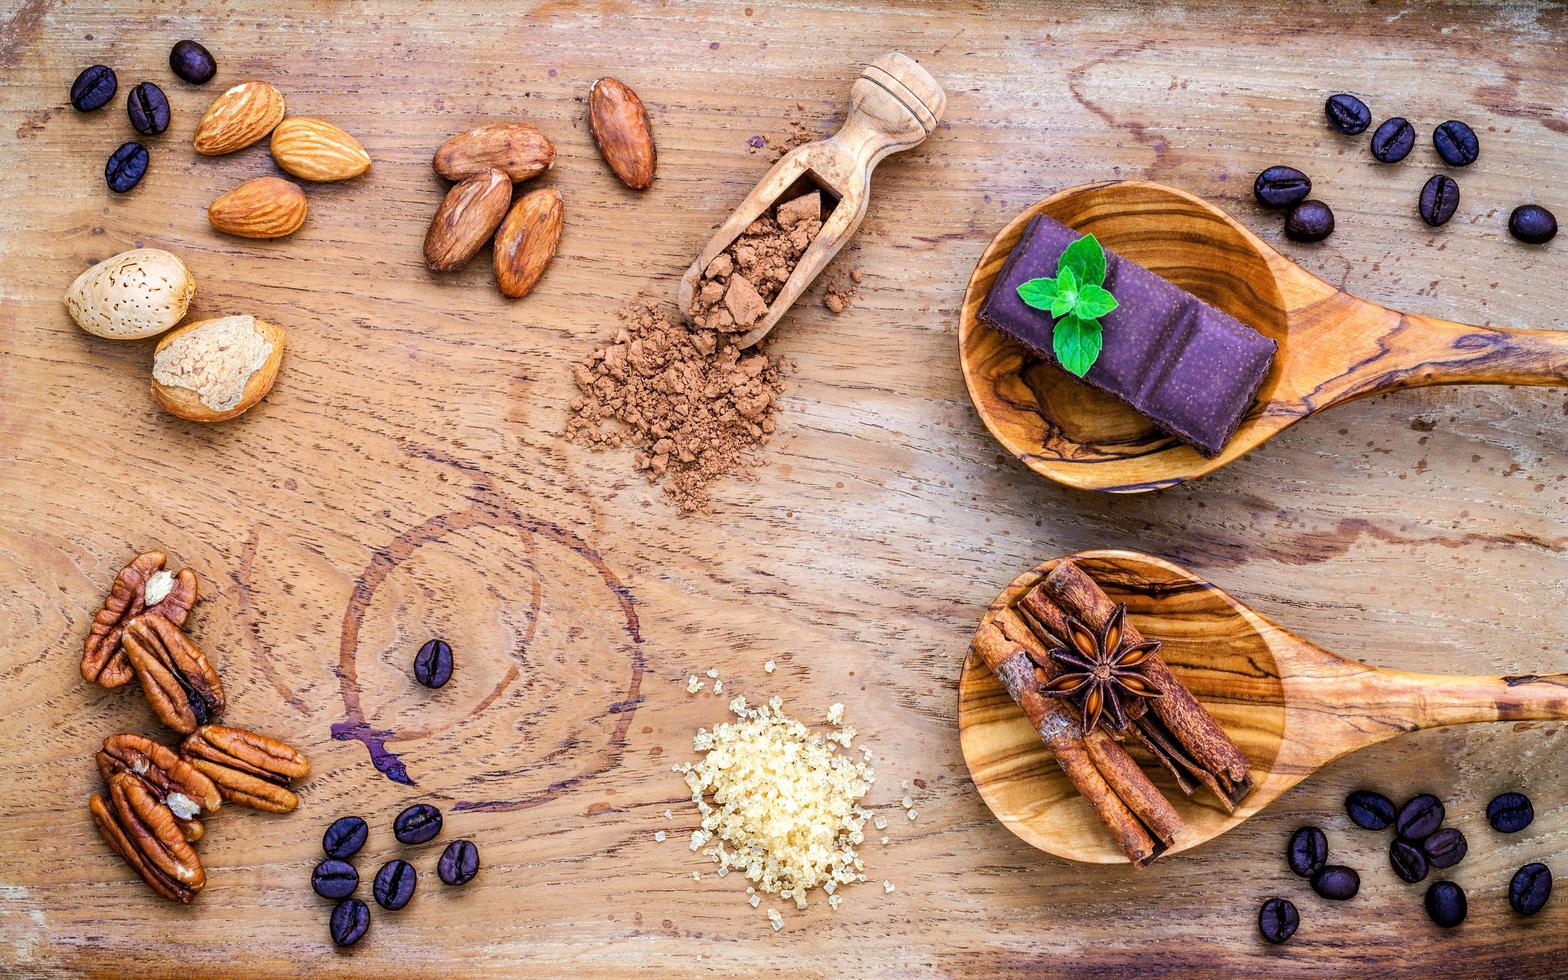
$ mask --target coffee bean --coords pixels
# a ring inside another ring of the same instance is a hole
[[[105,170],[105,179],[110,189],[117,193],[126,193],[136,187],[146,172],[150,158],[147,149],[137,142],[127,142],[118,148],[108,159]]]
[[[330,858],[319,863],[313,870],[311,879],[313,890],[323,898],[334,899],[345,899],[356,890],[359,882],[359,876],[354,866],[345,861]]]
[[[1385,163],[1395,163],[1405,158],[1414,146],[1415,132],[1413,127],[1404,117],[1395,117],[1387,120],[1378,127],[1371,140],[1371,152],[1376,159]]]
[[[93,65],[83,70],[73,82],[70,92],[70,101],[74,108],[82,112],[90,112],[102,107],[112,99],[117,90],[117,76],[113,69],[103,65]]]
[[[1316,242],[1325,239],[1333,232],[1335,225],[1333,212],[1325,202],[1309,199],[1296,204],[1287,215],[1285,229],[1287,236],[1297,242]]]
[[[1535,205],[1522,205],[1513,210],[1509,220],[1509,232],[1517,239],[1528,244],[1543,244],[1551,240],[1557,234],[1557,224],[1554,215],[1546,208]]]
[[[1542,863],[1531,863],[1520,868],[1513,876],[1509,889],[1509,902],[1513,909],[1521,915],[1534,915],[1544,907],[1550,896],[1552,888],[1552,877],[1550,869]]]
[[[1352,95],[1342,93],[1331,96],[1325,103],[1325,114],[1331,126],[1345,135],[1357,135],[1365,131],[1370,124],[1371,114],[1367,106],[1358,98]]]
[[[340,946],[351,946],[358,942],[368,930],[370,919],[368,907],[363,901],[356,899],[347,899],[335,907],[330,917],[330,933],[335,943]]]
[[[1486,812],[1488,820],[1493,829],[1503,833],[1516,833],[1533,823],[1534,813],[1532,803],[1525,795],[1515,792],[1509,792],[1498,795],[1488,804]]]
[[[1299,925],[1299,912],[1289,900],[1278,898],[1271,898],[1264,902],[1258,915],[1258,927],[1261,934],[1268,942],[1277,944],[1286,942],[1293,936]]]
[[[444,640],[433,639],[426,642],[417,653],[414,662],[414,673],[417,681],[422,685],[433,688],[440,688],[450,680],[453,670],[453,658],[451,648]]]
[[[412,899],[417,882],[417,872],[408,862],[399,859],[395,859],[383,865],[376,875],[373,886],[373,892],[375,899],[381,906],[390,911],[400,910]]]
[[[1446,164],[1455,167],[1467,166],[1475,161],[1479,154],[1478,139],[1471,127],[1461,121],[1451,120],[1438,125],[1433,132],[1433,145]]]
[[[1455,828],[1444,828],[1435,832],[1424,840],[1421,846],[1432,866],[1445,869],[1457,864],[1463,859],[1467,852],[1467,842],[1462,832]]]
[[[1355,824],[1364,829],[1379,831],[1388,828],[1394,821],[1396,809],[1391,800],[1380,794],[1371,791],[1357,790],[1347,796],[1345,806],[1347,813]]]
[[[327,828],[323,836],[322,845],[324,852],[331,857],[345,859],[357,853],[368,840],[368,826],[363,818],[356,816],[346,816],[337,819]]]
[[[142,82],[132,89],[128,96],[127,105],[128,114],[132,125],[137,131],[145,135],[156,135],[166,131],[170,120],[170,110],[167,98],[158,86],[150,82]]]
[[[438,862],[438,875],[445,884],[458,886],[466,884],[476,876],[479,864],[478,851],[471,841],[464,839],[451,842],[444,851]]]
[[[1254,193],[1257,200],[1265,207],[1280,208],[1292,205],[1306,198],[1311,191],[1311,181],[1303,172],[1287,166],[1273,166],[1262,171],[1255,180]]]
[[[1290,838],[1287,848],[1287,861],[1293,873],[1304,878],[1309,878],[1325,865],[1328,851],[1326,837],[1321,829],[1311,826],[1298,828]]]
[[[1412,798],[1401,807],[1395,821],[1395,829],[1399,836],[1414,842],[1419,842],[1429,836],[1441,826],[1445,817],[1445,810],[1441,800],[1430,794],[1421,794]]]
[[[1467,915],[1467,899],[1463,889],[1452,881],[1436,881],[1426,892],[1424,904],[1428,915],[1434,923],[1443,928],[1453,928],[1462,923]]]
[[[214,58],[204,46],[193,40],[186,39],[176,43],[171,50],[169,58],[170,67],[176,76],[187,82],[198,85],[203,84],[212,78],[216,70],[216,64]]]
[[[410,806],[401,812],[394,821],[394,834],[397,840],[405,844],[422,844],[434,838],[441,830],[443,819],[441,812],[434,806],[427,804],[416,804]]]
[[[1399,878],[1407,883],[1418,883],[1429,874],[1429,861],[1420,846],[1404,840],[1395,838],[1390,847],[1389,856],[1391,866]]]
[[[1338,901],[1350,899],[1358,893],[1360,884],[1359,876],[1356,871],[1346,866],[1333,865],[1323,867],[1312,879],[1311,886],[1315,892],[1324,898]]]
[[[1418,200],[1418,213],[1429,226],[1438,227],[1450,220],[1456,211],[1460,200],[1460,192],[1457,183],[1450,177],[1439,174],[1431,177],[1422,188]]]

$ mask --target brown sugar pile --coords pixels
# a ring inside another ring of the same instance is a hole
[[[756,461],[756,451],[770,439],[783,380],[779,362],[756,349],[742,351],[715,329],[688,329],[673,308],[641,305],[617,312],[623,325],[611,343],[601,346],[574,369],[579,396],[571,403],[566,435],[575,442],[595,449],[630,446],[636,450],[635,463],[651,482],[662,482],[666,492],[683,513],[709,510],[709,485],[726,474],[747,474]]]
[[[709,264],[692,298],[689,313],[696,328],[717,330],[722,333],[745,332],[764,316],[804,251],[821,231],[821,194],[815,191],[778,204],[772,214],[759,215],[729,247]]]

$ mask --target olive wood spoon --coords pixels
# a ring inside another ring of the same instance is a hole
[[[1220,209],[1185,191],[1142,180],[1071,187],[1038,202],[1008,224],[987,247],[970,279],[959,318],[960,359],[969,394],[985,424],[1006,449],[1039,474],[1074,488],[1117,493],[1143,492],[1175,485],[1222,467],[1298,421],[1334,405],[1397,389],[1442,384],[1568,385],[1568,331],[1477,327],[1391,310],[1349,294],[1301,268]],[[1044,362],[978,320],[979,307],[1029,219],[1046,213],[1162,276],[1277,341],[1278,355],[1254,405],[1220,456],[1211,459],[1170,437],[1120,402]]]
[[[1318,769],[1351,752],[1408,731],[1473,722],[1568,719],[1568,675],[1467,676],[1415,673],[1374,667],[1337,656],[1292,633],[1179,566],[1148,555],[1126,551],[1095,551],[1069,556],[1116,601],[1127,603],[1129,616],[1144,636],[1163,641],[1161,657],[1247,755],[1255,788],[1230,815],[1206,793],[1185,799],[1165,771],[1147,761],[1144,768],[1186,823],[1167,853],[1190,849],[1237,826]],[[1059,857],[1090,863],[1126,863],[1126,859],[1084,799],[1075,792],[1027,719],[982,660],[971,651],[965,662],[959,688],[958,719],[962,752],[976,788],[995,816],[1023,841]],[[1055,558],[1019,576],[996,598],[981,624],[1040,582],[1060,560]]]
[[[688,311],[703,271],[758,217],[777,204],[814,190],[822,191],[824,216],[821,230],[797,262],[766,314],[736,341],[740,348],[751,347],[765,336],[857,230],[868,209],[871,173],[884,156],[919,145],[936,129],[945,110],[945,92],[939,83],[914,60],[899,52],[890,52],[868,64],[851,88],[849,113],[836,135],[791,149],[775,164],[720,227],[687,270],[677,292],[681,311]]]

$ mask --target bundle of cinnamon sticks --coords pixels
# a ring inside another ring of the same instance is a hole
[[[1100,632],[1116,611],[1116,603],[1074,562],[1064,559],[1038,584],[1012,606],[1001,610],[977,633],[972,645],[1025,713],[1076,789],[1088,800],[1133,865],[1144,866],[1166,850],[1184,825],[1179,815],[1120,743],[1130,734],[1171,774],[1182,793],[1189,797],[1207,788],[1230,813],[1253,788],[1245,755],[1155,653],[1144,672],[1163,693],[1159,698],[1133,700],[1127,706],[1128,728],[1114,735],[1098,727],[1085,735],[1080,717],[1065,701],[1042,694],[1035,664],[1047,662],[1046,648],[1066,645],[1068,616]],[[1130,645],[1144,640],[1130,623],[1125,629]]]

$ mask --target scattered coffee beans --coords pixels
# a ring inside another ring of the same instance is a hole
[[[1435,882],[1427,891],[1425,897],[1425,908],[1432,921],[1439,926],[1445,928],[1453,928],[1462,923],[1467,916],[1467,900],[1464,891],[1455,883],[1445,880]]]
[[[1521,867],[1513,876],[1509,889],[1509,902],[1513,909],[1521,915],[1533,915],[1541,911],[1550,897],[1552,886],[1552,877],[1549,867],[1540,863],[1533,863]]]
[[[1265,207],[1282,208],[1293,205],[1305,199],[1311,191],[1311,181],[1302,171],[1286,166],[1273,166],[1262,171],[1255,180],[1254,193],[1257,200]]]
[[[453,658],[451,648],[444,640],[433,639],[426,642],[417,653],[414,662],[414,673],[418,683],[431,688],[440,688],[450,680],[453,670]]]
[[[217,70],[214,58],[204,46],[193,40],[186,39],[176,43],[171,50],[169,58],[170,67],[176,76],[187,82],[200,85],[211,79]]]
[[[1264,902],[1258,915],[1258,928],[1263,937],[1269,942],[1277,944],[1286,942],[1293,936],[1299,925],[1299,912],[1290,900],[1272,897]]]
[[[1395,821],[1395,829],[1399,836],[1410,841],[1419,842],[1432,834],[1442,825],[1445,815],[1444,806],[1438,798],[1430,794],[1421,794],[1412,798],[1401,807]]]
[[[1423,841],[1421,847],[1432,866],[1443,869],[1451,867],[1461,861],[1467,853],[1467,842],[1462,832],[1455,828],[1443,828],[1435,832]]]
[[[142,82],[132,89],[128,96],[127,105],[128,116],[133,127],[139,132],[145,135],[156,135],[166,131],[170,121],[170,109],[168,101],[162,90],[156,85],[150,82]]]
[[[346,861],[330,858],[319,863],[312,872],[312,888],[321,897],[335,900],[347,898],[357,889],[359,877],[356,869]]]
[[[400,910],[412,899],[417,882],[417,873],[409,863],[400,859],[395,859],[383,865],[376,875],[373,886],[373,893],[376,901],[384,908],[390,911]]]
[[[1328,850],[1326,836],[1322,830],[1313,826],[1299,828],[1291,837],[1287,847],[1287,859],[1292,872],[1303,878],[1310,878],[1322,868],[1326,861]]]
[[[1419,845],[1397,838],[1390,845],[1389,857],[1391,866],[1398,877],[1407,883],[1419,883],[1429,874],[1429,860]]]
[[[1415,133],[1413,126],[1404,117],[1395,117],[1387,120],[1378,127],[1371,140],[1371,152],[1376,159],[1384,163],[1394,163],[1404,159],[1414,147]]]
[[[1522,205],[1513,210],[1509,220],[1509,232],[1517,239],[1528,244],[1543,244],[1551,240],[1557,234],[1557,225],[1554,215],[1546,208],[1535,205]]]
[[[1314,891],[1323,898],[1337,901],[1348,900],[1358,893],[1360,884],[1359,875],[1354,869],[1339,865],[1324,866],[1313,878],[1311,884]]]
[[[368,840],[368,826],[363,818],[356,816],[345,816],[334,821],[324,833],[322,844],[324,852],[332,858],[346,859],[359,851]]]
[[[1300,242],[1316,242],[1325,239],[1333,232],[1335,224],[1333,212],[1323,201],[1308,199],[1295,205],[1287,215],[1285,230],[1290,239]]]
[[[370,918],[368,907],[363,901],[351,898],[342,902],[334,908],[330,920],[330,932],[334,942],[343,947],[352,946],[360,940],[369,928]]]
[[[1388,828],[1394,821],[1396,809],[1391,800],[1381,794],[1364,790],[1351,792],[1346,798],[1345,807],[1348,815],[1355,824],[1364,829],[1379,831]]]
[[[479,864],[477,849],[471,841],[463,839],[451,842],[444,851],[438,862],[438,875],[445,884],[457,886],[464,885],[476,876]]]
[[[136,142],[127,142],[120,146],[108,159],[105,169],[105,179],[110,189],[117,193],[126,193],[135,188],[147,171],[149,160],[149,154],[145,147]]]
[[[1460,193],[1457,183],[1450,177],[1439,174],[1431,177],[1422,188],[1418,201],[1418,211],[1424,222],[1433,227],[1441,226],[1451,219],[1456,211],[1459,203]]]
[[[429,841],[438,835],[442,827],[443,819],[441,812],[434,806],[427,804],[416,804],[408,807],[401,812],[394,821],[394,835],[399,842],[406,844],[421,844]]]
[[[103,65],[93,65],[83,70],[73,82],[70,93],[70,101],[75,109],[82,112],[90,112],[102,107],[112,99],[117,90],[117,77],[113,69]]]
[[[1357,135],[1365,131],[1370,124],[1371,114],[1367,106],[1358,98],[1352,95],[1340,93],[1332,96],[1325,102],[1325,114],[1331,126],[1345,135]]]
[[[1461,121],[1451,120],[1438,125],[1433,133],[1433,145],[1446,164],[1455,167],[1467,166],[1475,161],[1479,155],[1479,146],[1477,137],[1471,127]]]
[[[1530,800],[1522,794],[1515,792],[1499,794],[1488,804],[1486,812],[1488,820],[1493,829],[1503,833],[1515,833],[1530,825],[1534,817],[1533,807]]]

